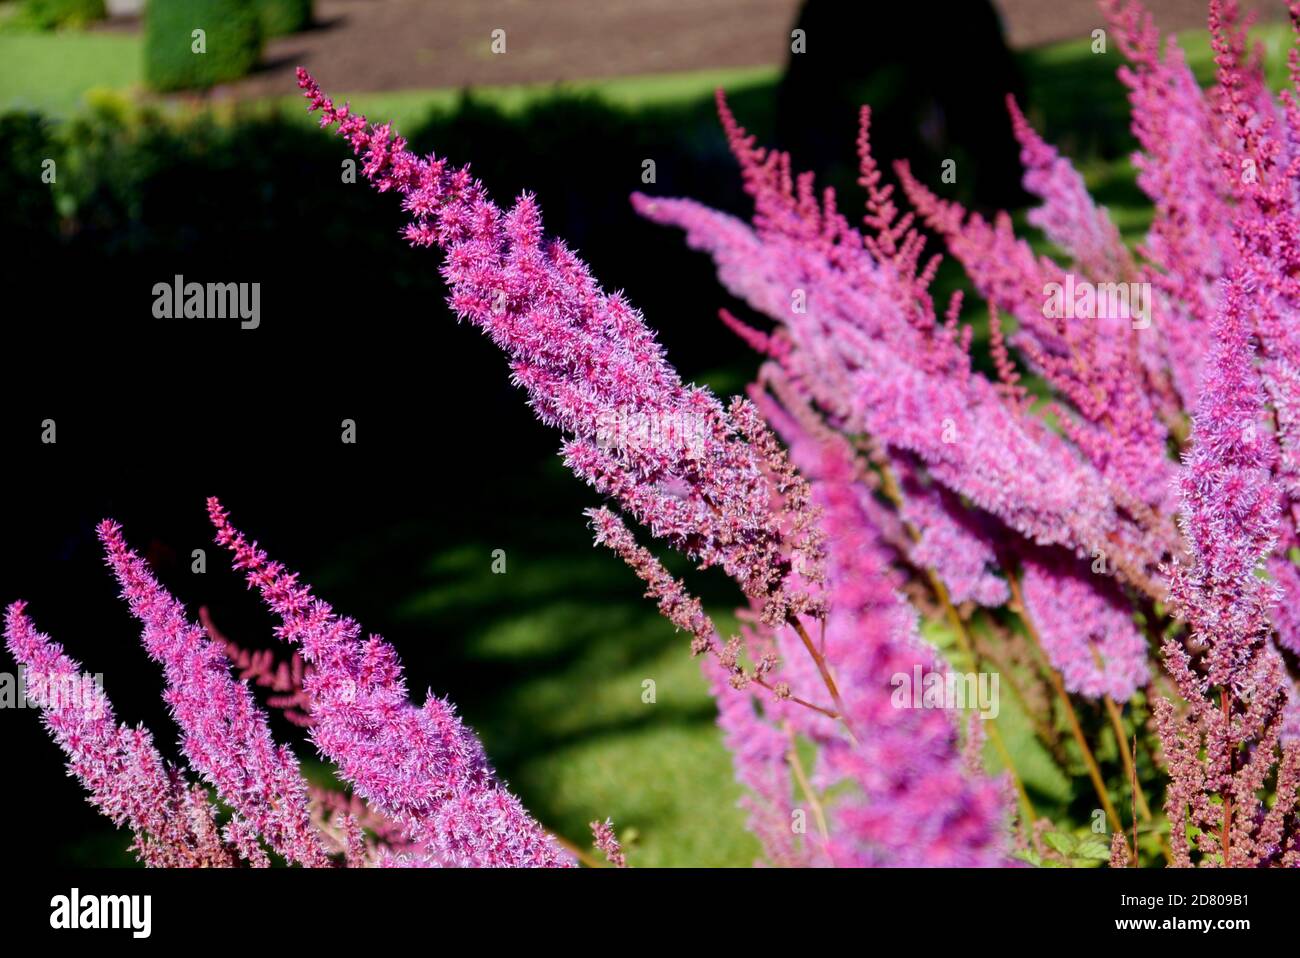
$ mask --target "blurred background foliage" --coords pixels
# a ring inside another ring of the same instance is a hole
[[[205,604],[229,637],[254,648],[271,645],[270,622],[213,552],[207,576],[189,575],[189,551],[207,543],[201,497],[220,491],[241,523],[341,609],[398,645],[416,696],[428,687],[455,700],[512,786],[546,825],[584,846],[592,818],[613,816],[634,865],[749,865],[756,855],[697,665],[618,560],[593,548],[580,509],[597,501],[556,460],[557,438],[534,423],[495,349],[447,313],[435,254],[405,248],[397,204],[341,177],[346,146],[315,128],[292,89],[270,98],[146,94],[140,31],[33,31],[28,6],[0,8],[0,236],[4,237],[10,365],[29,366],[29,378],[8,377],[2,440],[28,443],[22,424],[57,407],[70,423],[56,455],[5,498],[8,536],[23,558],[6,562],[0,599],[29,598],[35,620],[104,678],[119,711],[171,742],[156,680],[95,553],[93,521],[112,513],[193,611]],[[988,5],[969,3],[966,20],[871,12],[846,25],[814,2],[799,14],[812,36],[860,36],[863,25],[892,42],[856,49],[847,41],[787,67],[738,67],[550,85],[332,93],[379,120],[391,120],[416,148],[470,163],[501,203],[527,188],[538,195],[549,230],[579,250],[607,289],[626,289],[685,376],[729,395],[744,388],[758,364],[715,320],[719,306],[747,314],[718,287],[711,266],[672,234],[638,220],[626,199],[633,190],[692,197],[744,216],[748,208],[714,113],[712,90],[723,87],[740,122],[837,187],[846,212],[858,202],[852,149],[858,101],[872,102],[882,157],[906,157],[935,190],[984,210],[1025,207],[1001,96],[1016,91],[1041,131],[1076,161],[1128,240],[1141,236],[1149,215],[1134,182],[1118,53],[1093,54],[1087,39],[1009,51]],[[56,835],[30,835],[26,852],[79,864],[125,863],[124,840],[85,806],[33,715],[6,711],[3,738],[29,783],[25,793],[65,823]],[[151,322],[149,290],[172,277],[263,282],[263,326],[256,333]],[[1008,742],[1040,812],[1084,834],[1095,801],[1076,756],[1046,752],[1014,703],[1003,703]],[[724,629],[739,595],[721,578],[689,576]],[[341,460],[335,423],[362,407],[366,460]],[[1214,65],[1203,32],[1181,37],[1198,77],[1208,82]],[[1258,31],[1280,80],[1287,32],[1269,24]],[[1119,773],[1100,715],[1087,715],[1110,775]],[[965,307],[984,364],[982,304],[971,296]],[[959,270],[946,263],[937,281],[941,296],[963,284]],[[957,184],[939,183],[940,159],[959,158]],[[926,623],[927,635],[953,655],[943,625]],[[492,549],[506,550],[508,573],[492,574]],[[656,183],[642,183],[643,159],[655,160]],[[644,680],[656,682],[656,702],[642,702]],[[126,421],[135,415],[153,423],[145,436]]]

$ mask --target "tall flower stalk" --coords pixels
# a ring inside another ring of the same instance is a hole
[[[116,825],[129,828],[133,836],[132,848],[139,860],[152,867],[221,867],[233,864],[237,852],[220,834],[216,810],[205,790],[189,781],[182,771],[166,762],[153,743],[152,735],[141,726],[132,727],[116,722],[110,702],[79,664],[46,635],[37,631],[21,600],[8,606],[5,616],[5,638],[8,651],[25,670],[26,693],[41,712],[44,725],[68,758],[68,771],[86,787],[90,802]]]
[[[421,706],[408,701],[404,674],[395,649],[376,635],[363,639],[358,623],[335,614],[331,607],[230,525],[227,514],[215,498],[207,504],[218,542],[232,552],[235,568],[244,570],[248,582],[279,617],[278,637],[298,647],[313,670],[302,686],[310,704],[312,741],[365,800],[403,827],[409,839],[444,864],[462,866],[564,866],[573,861],[530,816],[494,773],[477,738],[463,726],[450,703],[429,693]]]
[[[1255,366],[1248,323],[1248,299],[1240,273],[1227,282],[1206,367],[1204,389],[1194,417],[1192,450],[1180,483],[1183,525],[1191,556],[1171,571],[1171,597],[1188,626],[1186,636],[1165,641],[1165,662],[1190,710],[1180,717],[1167,699],[1158,703],[1157,722],[1170,765],[1171,784],[1168,802],[1176,864],[1191,865],[1193,852],[1225,864],[1300,864],[1300,838],[1291,827],[1300,779],[1300,742],[1281,743],[1287,688],[1281,663],[1269,644],[1271,610],[1279,595],[1274,584],[1256,574],[1273,547],[1279,522],[1279,494],[1270,479],[1277,446],[1263,424],[1264,395]],[[1275,784],[1279,800],[1271,807],[1257,796],[1269,784]]]

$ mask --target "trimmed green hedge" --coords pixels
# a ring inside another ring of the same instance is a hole
[[[24,0],[21,8],[20,15],[26,23],[41,29],[52,29],[63,26],[82,26],[105,17],[106,11],[104,0]]]
[[[300,31],[310,25],[313,9],[313,0],[255,0],[260,13],[263,36],[268,37],[280,36]]]
[[[243,76],[257,63],[262,47],[262,32],[257,0],[165,0],[147,5],[144,53],[146,82],[159,91],[207,87]],[[195,52],[193,31],[204,30],[204,52]]]

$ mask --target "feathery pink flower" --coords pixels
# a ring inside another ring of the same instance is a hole
[[[1135,625],[1132,609],[1111,578],[1091,572],[1087,563],[1066,554],[1042,551],[1027,553],[1022,559],[1022,586],[1025,605],[1050,664],[1060,672],[1068,691],[1096,700],[1106,696],[1122,704],[1149,681],[1146,640]]]
[[[1289,696],[1279,657],[1269,644],[1270,613],[1277,597],[1276,586],[1256,573],[1273,549],[1279,517],[1279,496],[1269,480],[1276,449],[1262,422],[1265,396],[1254,366],[1249,324],[1250,297],[1240,271],[1225,284],[1222,306],[1214,324],[1215,340],[1207,359],[1205,385],[1194,419],[1192,447],[1181,482],[1182,522],[1191,555],[1172,570],[1170,598],[1190,628],[1186,639],[1168,638],[1164,647],[1166,665],[1191,711],[1179,717],[1167,702],[1158,706],[1157,721],[1172,780],[1165,807],[1175,826],[1171,837],[1176,864],[1193,862],[1183,822],[1199,830],[1196,849],[1223,865],[1293,863],[1300,859],[1293,817],[1299,798],[1300,743],[1280,744]],[[1279,790],[1272,809],[1262,804],[1257,797],[1275,773]]]
[[[926,292],[933,265],[919,267],[920,238],[893,206],[889,188],[881,188],[864,129],[860,143],[865,183],[872,183],[868,222],[876,232],[866,236],[854,232],[834,209],[829,190],[819,205],[805,176],[792,187],[786,155],[758,150],[720,102],[723,121],[755,204],[755,228],[690,201],[633,196],[633,204],[647,219],[684,228],[688,245],[712,254],[722,282],[730,291],[781,324],[780,364],[789,380],[798,381],[834,429],[868,433],[893,452],[915,455],[932,479],[1035,542],[1108,553],[1144,588],[1163,552],[1119,513],[1115,491],[1078,451],[1003,395],[1005,389],[971,370],[964,335],[955,328],[955,315],[940,323]]]
[[[230,525],[225,511],[214,497],[207,503],[218,543],[233,552],[235,565],[282,621],[277,635],[296,646],[312,669],[304,684],[314,721],[310,735],[322,754],[337,764],[339,773],[371,805],[404,828],[408,838],[445,865],[502,867],[571,866],[574,862],[531,817],[493,772],[478,740],[462,724],[450,703],[429,693],[422,707],[408,701],[404,675],[395,649],[376,635],[363,640],[358,623],[335,614],[332,608]]]
[[[117,723],[109,700],[64,650],[34,627],[21,600],[7,607],[5,619],[6,645],[11,655],[24,667],[27,694],[42,711],[42,719],[51,736],[68,757],[68,769],[89,792],[89,801],[116,825],[129,827],[134,835],[133,849],[141,861],[152,867],[230,867],[234,862],[232,849],[219,837],[214,808],[203,789],[190,785],[180,771],[168,765],[154,746],[152,736],[143,726],[131,727]]]
[[[869,530],[859,510],[853,470],[843,457],[831,450],[815,491],[826,517],[830,609],[826,624],[825,655],[843,682],[845,704],[856,727],[870,731],[858,742],[829,743],[822,756],[823,773],[845,777],[860,789],[836,801],[829,813],[836,822],[829,844],[829,856],[838,865],[949,866],[997,866],[1005,863],[1005,827],[1010,815],[1007,788],[967,768],[954,716],[946,709],[897,707],[892,677],[941,669],[935,653],[916,634],[915,615],[892,589],[875,560]]]
[[[509,357],[514,383],[523,386],[539,419],[563,432],[566,465],[602,493],[611,496],[649,530],[707,566],[721,565],[750,596],[772,602],[775,618],[799,609],[799,599],[782,591],[789,561],[768,504],[771,494],[752,451],[737,431],[737,424],[707,390],[683,384],[638,312],[619,295],[607,295],[595,284],[584,263],[559,240],[544,237],[538,205],[530,194],[523,194],[509,211],[499,209],[465,167],[454,171],[440,158],[418,159],[386,125],[376,127],[325,97],[312,77],[299,68],[299,85],[326,127],[338,123],[338,131],[364,159],[363,171],[380,191],[397,191],[412,218],[405,235],[416,246],[438,245],[446,252],[441,272],[450,289],[449,303],[458,316],[482,328]]]
[[[1139,316],[1137,299],[1143,298],[1138,273],[1105,214],[1090,202],[1078,173],[1034,132],[1012,101],[1008,101],[1026,165],[1025,188],[1043,198],[1043,205],[1031,212],[1031,220],[1072,254],[1084,275],[1076,276],[1044,257],[1035,258],[1023,240],[1016,239],[1005,217],[992,227],[977,214],[967,215],[958,204],[941,200],[912,176],[905,163],[897,167],[906,193],[925,222],[942,235],[984,297],[1019,320],[1021,329],[1011,338],[1037,372],[1054,387],[1061,400],[1056,406],[1062,430],[1114,490],[1125,490],[1128,499],[1164,510],[1174,467],[1165,454],[1167,431],[1159,416],[1173,405],[1167,386],[1164,353],[1157,347],[1163,324],[1160,316]],[[1076,312],[1077,291],[1085,289],[1093,297]],[[1158,304],[1148,299],[1146,308],[1153,311]]]
[[[1208,358],[1206,383],[1194,420],[1192,447],[1180,483],[1181,521],[1190,551],[1189,562],[1177,564],[1171,578],[1171,596],[1194,634],[1207,643],[1205,682],[1232,687],[1250,665],[1269,628],[1269,613],[1277,598],[1273,585],[1255,574],[1276,541],[1280,501],[1269,477],[1277,451],[1264,421],[1264,394],[1254,366],[1249,322],[1250,298],[1239,277],[1225,284],[1222,309],[1215,325],[1215,340]]]
[[[1165,359],[1181,406],[1191,409],[1200,393],[1201,368],[1218,297],[1217,284],[1236,259],[1231,233],[1230,189],[1224,184],[1216,151],[1222,137],[1208,99],[1198,84],[1179,47],[1172,39],[1162,48],[1162,36],[1149,15],[1137,0],[1101,0],[1114,40],[1129,63],[1118,71],[1129,92],[1133,132],[1142,149],[1134,155],[1138,185],[1155,205],[1152,225],[1139,250],[1144,258],[1143,277],[1163,294],[1164,310],[1160,323]]]
[[[1032,128],[1013,97],[1007,97],[1007,104],[1012,120],[1012,128],[1021,148],[1021,161],[1025,169],[1023,184],[1026,190],[1042,200],[1042,205],[1030,211],[1028,218],[1030,224],[1040,229],[1051,242],[1069,255],[1084,274],[1094,280],[1114,281],[1133,272],[1131,257],[1117,230],[1104,209],[1096,206],[1077,170]]]
[[[231,841],[252,861],[261,862],[265,854],[253,854],[259,834],[284,859],[309,867],[324,867],[330,862],[309,813],[306,785],[291,750],[274,742],[264,710],[256,703],[246,683],[234,681],[223,647],[209,637],[203,627],[187,620],[184,608],[157,581],[143,560],[126,545],[119,524],[105,519],[97,529],[108,560],[134,616],[143,624],[142,641],[149,656],[162,665],[168,686],[165,698],[182,733],[182,749],[191,766],[216,787],[221,797],[238,813],[239,820],[231,825]]]
[[[592,829],[595,847],[604,854],[608,862],[616,868],[627,868],[626,858],[614,831],[611,820],[607,819],[603,822],[596,820],[589,824]]]

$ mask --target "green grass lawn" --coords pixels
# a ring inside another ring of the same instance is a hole
[[[490,756],[537,817],[576,845],[590,846],[589,821],[610,816],[629,842],[629,863],[646,866],[749,866],[759,853],[735,804],[740,794],[714,721],[714,707],[697,662],[690,657],[686,641],[643,599],[633,574],[606,552],[590,547],[583,517],[574,509],[556,527],[507,549],[507,573],[490,572],[491,542],[466,543],[432,555],[424,571],[429,580],[396,606],[395,617],[412,632],[460,636],[458,672],[486,677],[481,693],[459,702],[487,745]],[[654,682],[654,703],[643,701],[646,681]]]
[[[143,88],[142,43],[140,35],[75,31],[44,33],[0,29],[0,110],[33,109],[57,117],[68,116],[84,106],[90,90],[139,91]],[[612,105],[628,107],[670,106],[710,95],[715,88],[740,89],[774,85],[781,71],[774,67],[744,67],[662,75],[633,76],[553,84],[516,85],[475,89],[476,99],[511,114],[558,92],[576,95],[597,94]],[[454,109],[463,94],[458,88],[360,93],[339,98],[352,100],[357,109],[385,117],[399,126],[421,123],[432,111]],[[294,90],[274,100],[295,109],[301,104]],[[0,26],[6,18],[5,10],[14,4],[0,4]]]
[[[75,31],[35,33],[0,30],[0,111],[17,109],[34,110],[56,116],[67,116],[83,105],[85,92],[98,88],[121,90],[137,87],[142,81],[141,42],[139,36]]]

